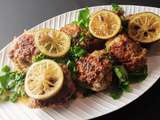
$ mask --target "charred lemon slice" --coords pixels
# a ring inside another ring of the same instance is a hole
[[[25,82],[25,90],[27,95],[32,98],[42,100],[49,98],[55,95],[61,88],[62,87],[64,78],[62,69],[61,68],[57,63],[52,60],[50,60],[46,59],[36,63],[32,64],[28,71],[26,75]]]
[[[113,37],[120,31],[121,27],[121,21],[118,15],[117,15],[111,11],[103,10],[97,12],[91,17],[89,25],[89,30],[93,36],[95,36],[97,38],[104,39],[108,39]]]
[[[142,12],[144,13],[139,13],[134,16],[131,17],[133,18],[129,21],[128,30],[129,37],[136,41],[138,41],[142,43],[149,43],[154,42],[160,39],[160,16],[157,15],[153,13],[149,12]]]
[[[37,32],[36,31],[35,38],[35,43],[39,50],[44,54],[51,57],[59,57],[63,56],[67,53],[69,49],[71,44],[71,40],[69,36],[63,32],[56,30],[52,29],[48,29],[44,28],[46,29],[42,29]]]

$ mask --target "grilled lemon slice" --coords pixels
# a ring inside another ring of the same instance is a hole
[[[35,99],[43,100],[51,97],[55,95],[61,88],[62,87],[64,78],[62,69],[61,68],[57,63],[52,60],[50,60],[46,59],[36,63],[32,64],[28,71],[26,75],[25,82],[25,90],[28,96]]]
[[[128,27],[128,31],[129,37],[136,41],[138,41],[142,43],[149,43],[154,42],[160,39],[160,16],[157,15],[153,13],[149,12],[142,12],[144,13],[139,13],[135,15],[133,15],[131,20],[129,22]]]
[[[120,31],[121,27],[121,21],[118,15],[117,15],[111,11],[106,10],[102,10],[97,12],[91,17],[89,24],[89,30],[93,36],[95,36],[97,38],[104,39],[108,39],[113,37]]]
[[[45,28],[46,29],[40,29],[37,33],[36,31],[35,38],[35,43],[39,50],[44,54],[51,57],[59,57],[63,56],[67,53],[69,49],[71,44],[71,40],[69,36],[63,32],[57,30]]]

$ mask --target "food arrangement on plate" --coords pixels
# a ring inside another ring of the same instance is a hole
[[[68,104],[75,99],[81,97],[86,97],[93,94],[106,91],[115,99],[119,99],[124,92],[132,92],[132,88],[130,88],[130,84],[142,81],[147,77],[147,49],[141,46],[142,45],[158,41],[160,38],[160,16],[150,12],[144,12],[126,16],[124,16],[124,10],[119,6],[113,3],[112,7],[112,11],[103,9],[91,14],[89,10],[90,9],[86,8],[80,11],[78,19],[67,25],[57,30],[50,28],[43,28],[36,30],[25,31],[20,37],[14,39],[13,43],[9,52],[9,56],[15,67],[15,71],[12,71],[9,66],[5,65],[1,70],[0,81],[0,101],[10,101],[14,102],[23,101],[32,108],[47,107],[53,107],[51,108],[62,106]]]

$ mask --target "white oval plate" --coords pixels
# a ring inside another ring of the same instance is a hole
[[[145,92],[157,81],[160,76],[160,54],[154,54],[154,56],[150,57],[149,58],[148,62],[149,70],[149,74],[146,80],[141,83],[135,84],[131,86],[133,90],[133,92],[129,93],[124,93],[122,97],[121,98],[117,100],[113,100],[107,93],[99,93],[90,97],[82,99],[78,99],[72,103],[69,107],[65,108],[57,109],[31,109],[23,105],[9,103],[1,104],[0,107],[0,119],[5,120],[54,120],[52,119],[61,120],[72,120],[89,119],[97,117],[102,115],[107,114],[119,109],[124,106],[130,103],[140,96]],[[79,10],[75,10],[60,15],[52,18],[40,24],[33,28],[31,29],[36,29],[48,27],[50,28],[54,28],[58,29],[66,24],[70,23],[77,18]],[[151,11],[157,13],[155,14],[160,14],[160,10],[159,8],[147,7],[140,6],[126,5],[121,5],[124,9],[126,15],[139,12],[146,11]],[[9,44],[3,49],[1,50],[0,55],[0,65],[8,64],[11,66],[13,66],[7,56],[7,49],[9,48]],[[92,7],[90,8],[91,12],[93,12],[102,9],[111,9],[111,6],[106,5],[104,6],[100,6]],[[157,47],[156,49],[160,48],[160,47]]]

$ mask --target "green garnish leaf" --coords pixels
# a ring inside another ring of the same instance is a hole
[[[32,61],[35,62],[37,62],[47,58],[47,56],[41,53],[37,55],[32,57]]]
[[[114,99],[118,99],[122,96],[123,92],[124,91],[120,88],[115,88],[110,91],[110,96]]]
[[[82,42],[83,41],[85,37],[83,32],[80,33],[79,42]]]
[[[87,51],[81,47],[79,46],[74,46],[70,48],[69,55],[70,59],[75,61],[81,57],[86,55],[87,53]]]
[[[76,67],[76,65],[74,61],[68,60],[67,64],[69,69],[71,72],[72,78],[75,79],[76,77],[77,72]]]
[[[6,89],[8,81],[9,81],[9,77],[8,74],[7,74],[0,76],[0,89]]]
[[[113,3],[112,6],[112,11],[118,13],[122,12],[123,11],[122,7],[120,7],[117,3]]]
[[[14,103],[17,101],[18,97],[19,96],[15,93],[13,93],[13,95],[12,93],[10,97],[9,95],[9,101],[13,102]]]
[[[124,81],[126,82],[122,82],[120,86],[122,89],[123,90],[127,92],[131,92],[132,90],[129,86],[129,81]]]
[[[125,68],[123,67],[125,66],[120,65],[116,65],[115,67],[114,65],[114,69],[113,67],[116,77],[117,75],[118,81],[119,79],[119,83],[118,87],[122,89],[122,90],[127,92],[131,92],[131,88],[129,87],[128,74]]]
[[[128,77],[127,72],[124,67],[125,66],[118,65],[117,66],[113,66],[115,67],[113,68],[116,75],[120,81],[120,82],[124,82],[127,81]]]
[[[120,94],[118,93],[124,92],[122,91],[131,92],[132,90],[129,85],[132,83],[144,81],[148,74],[147,70],[147,66],[146,66],[140,70],[136,71],[128,72],[125,70],[124,66],[120,65],[117,65],[113,67],[114,72],[116,76],[116,81],[118,81],[118,85],[117,83],[115,84],[113,84],[115,88],[114,88],[112,92],[111,90],[111,95],[115,100],[115,98],[119,98],[120,96]],[[114,90],[116,87],[116,91]]]
[[[138,71],[130,72],[128,72],[128,78],[129,76],[128,80],[130,81],[130,83],[142,82],[141,81],[145,80],[148,75],[148,69],[146,65],[145,67]]]
[[[1,71],[6,73],[9,72],[10,72],[10,67],[8,65],[4,65],[1,70]]]
[[[73,23],[78,25],[83,28],[88,29],[89,24],[90,12],[88,7],[86,7],[86,8],[80,11],[79,13],[78,20],[73,22]]]
[[[25,74],[20,72],[14,71],[13,72],[11,71],[9,66],[5,65],[1,70],[1,72],[4,74],[0,75],[0,101],[6,101],[11,100],[9,101],[16,102],[18,98],[19,97],[24,96],[26,95],[24,91],[24,84]]]

